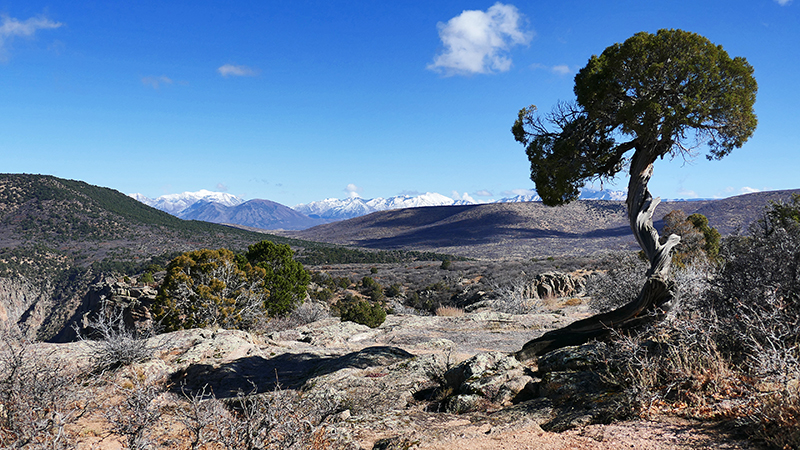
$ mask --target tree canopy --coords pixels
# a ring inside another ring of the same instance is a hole
[[[742,145],[754,132],[757,122],[753,108],[757,90],[752,68],[743,57],[731,58],[722,47],[697,34],[680,30],[661,29],[655,34],[640,32],[625,41],[608,47],[600,56],[592,56],[587,64],[575,77],[575,102],[559,104],[547,117],[538,116],[536,106],[522,108],[512,129],[515,139],[524,145],[531,164],[531,177],[542,200],[549,205],[563,204],[577,199],[581,187],[590,179],[610,179],[630,163],[631,176],[638,177],[660,156],[691,156],[698,147],[708,146],[708,159],[720,159]]]

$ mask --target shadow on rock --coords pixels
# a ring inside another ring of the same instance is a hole
[[[206,389],[211,391],[217,398],[233,398],[240,392],[245,394],[267,392],[279,387],[283,389],[299,389],[310,379],[332,373],[345,368],[361,369],[378,366],[386,366],[415,356],[410,353],[397,347],[385,346],[375,346],[341,356],[325,356],[309,353],[287,353],[270,358],[259,356],[251,356],[238,359],[232,362],[219,365],[203,364],[196,364],[174,373],[171,377],[174,392],[179,393],[183,391],[189,393]]]

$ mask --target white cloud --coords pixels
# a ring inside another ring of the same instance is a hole
[[[7,44],[15,37],[31,38],[38,30],[47,29],[53,29],[61,27],[63,24],[59,22],[55,22],[43,17],[30,18],[23,21],[5,15],[0,18],[0,58],[5,59],[5,55]]]
[[[743,194],[754,193],[759,192],[762,190],[754,188],[745,186],[740,189],[740,192]]]
[[[227,192],[228,190],[228,186],[221,182],[219,183],[217,183],[216,187],[217,191],[223,192]]]
[[[492,197],[493,195],[490,191],[483,189],[485,190],[480,190],[474,193],[474,195],[481,197]]]
[[[352,198],[356,198],[360,197],[360,193],[362,189],[354,184],[350,183],[352,184],[348,184],[345,188],[344,191],[348,193],[348,197]]]
[[[471,203],[478,203],[467,193],[459,194],[459,192],[454,190],[451,194],[452,198],[457,201],[462,200]]]
[[[509,71],[512,62],[507,53],[511,46],[522,44],[529,44],[534,32],[522,30],[523,15],[512,5],[507,5],[497,2],[486,11],[467,10],[445,23],[439,22],[437,26],[444,49],[426,68],[447,75],[466,75],[478,73],[491,73]]]
[[[775,0],[779,5],[784,6],[788,5],[792,3],[792,0]]]
[[[154,89],[158,89],[163,84],[172,84],[173,82],[169,77],[163,76],[153,77],[149,76],[147,77],[143,77],[141,80],[144,85],[152,87]]]
[[[696,192],[692,190],[688,190],[682,188],[678,190],[677,194],[683,198],[697,198],[698,196]]]
[[[258,70],[244,65],[239,65],[225,64],[217,69],[218,73],[224,77],[233,76],[254,76],[258,75]]]
[[[572,72],[568,65],[556,65],[551,68],[552,72],[553,72],[560,75],[567,75],[571,73]]]

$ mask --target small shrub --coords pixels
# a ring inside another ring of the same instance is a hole
[[[459,317],[465,314],[463,309],[461,308],[450,306],[441,306],[436,309],[435,313],[437,316],[454,317]]]
[[[335,415],[343,410],[339,403],[326,396],[306,397],[296,390],[283,390],[278,384],[272,392],[258,394],[255,389],[249,394],[240,391],[235,398],[223,402],[215,397],[213,392],[207,386],[193,393],[182,389],[182,396],[175,396],[178,419],[189,436],[191,449],[223,448],[240,449],[286,450],[329,449],[333,448],[345,450],[360,448],[338,434],[334,427]]]
[[[540,309],[543,305],[540,299],[530,298],[528,294],[529,282],[521,278],[515,278],[508,283],[502,286],[494,286],[494,292],[496,297],[492,302],[492,308],[496,311],[511,314],[526,314],[534,312]]]
[[[596,273],[588,278],[586,284],[586,294],[591,297],[593,308],[599,312],[610,311],[630,302],[636,298],[644,285],[648,265],[636,253],[618,253],[609,256],[607,263],[612,267],[606,272]]]
[[[149,379],[142,373],[132,372],[127,382],[117,386],[118,393],[122,399],[120,403],[112,407],[105,408],[104,415],[109,424],[113,433],[122,437],[126,443],[128,449],[144,449],[153,448],[158,440],[154,435],[153,425],[158,422],[162,415],[162,411],[155,402],[156,398],[164,392],[163,386]]]
[[[86,323],[86,328],[82,331],[75,326],[77,337],[86,342],[92,351],[90,355],[95,372],[103,372],[146,360],[152,357],[153,353],[156,349],[149,346],[147,339],[152,336],[153,332],[152,328],[145,330],[143,334],[130,329],[125,324],[123,310],[111,307],[107,302],[103,301],[96,315]],[[84,335],[88,329],[89,337]]]
[[[396,297],[400,295],[402,291],[402,286],[401,288],[400,284],[395,283],[391,285],[386,289],[385,294],[388,297]]]
[[[450,269],[452,264],[450,260],[443,260],[440,266],[440,269],[444,270],[448,270]]]
[[[147,285],[151,285],[155,284],[155,280],[152,273],[148,272],[145,272],[141,277],[139,281],[143,284]]]
[[[373,304],[364,300],[360,300],[353,297],[347,297],[339,301],[338,308],[340,312],[341,321],[350,321],[375,328],[381,325],[386,320],[386,312],[383,306],[377,303]]]

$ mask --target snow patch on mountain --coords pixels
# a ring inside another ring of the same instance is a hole
[[[214,192],[206,190],[201,190],[196,192],[186,192],[178,194],[168,194],[152,199],[138,193],[128,194],[131,197],[147,205],[174,215],[179,216],[180,212],[201,201],[205,202],[216,203],[226,206],[237,206],[245,201],[234,195],[222,192]]]
[[[353,218],[379,211],[408,208],[435,206],[468,205],[493,202],[477,202],[468,195],[462,195],[454,199],[438,193],[427,192],[416,196],[402,195],[386,198],[379,197],[371,199],[364,199],[356,195],[343,199],[330,198],[305,204],[296,205],[292,209],[313,219],[323,219],[327,221],[335,221]],[[138,193],[129,194],[129,196],[143,203],[182,218],[196,218],[190,216],[199,209],[209,210],[204,204],[209,203],[233,208],[246,202],[242,199],[229,193],[201,190],[196,192],[186,192],[179,194],[169,194],[152,199]],[[625,191],[598,190],[588,188],[581,191],[580,198],[584,200],[625,200],[626,195]],[[533,191],[493,201],[499,203],[536,202],[542,199]]]
[[[395,209],[430,206],[448,206],[456,203],[453,199],[437,193],[426,193],[417,196],[401,195],[388,198],[379,197],[367,200],[360,197],[352,197],[343,199],[329,198],[324,200],[311,202],[307,204],[299,204],[292,208],[312,218],[319,218],[331,220],[342,220],[362,216],[374,212]]]
[[[387,198],[378,197],[373,199],[365,200],[360,197],[353,197],[342,199],[330,198],[305,204],[298,204],[292,208],[313,218],[319,218],[329,220],[343,220],[358,217],[374,212],[395,209],[429,206],[469,205],[480,204],[466,195],[456,200],[441,194],[431,192],[415,196],[403,195]],[[589,188],[582,190],[580,200],[626,200],[626,191],[597,190]],[[493,201],[497,203],[527,202],[542,201],[540,197],[533,191],[529,194],[522,194]]]

